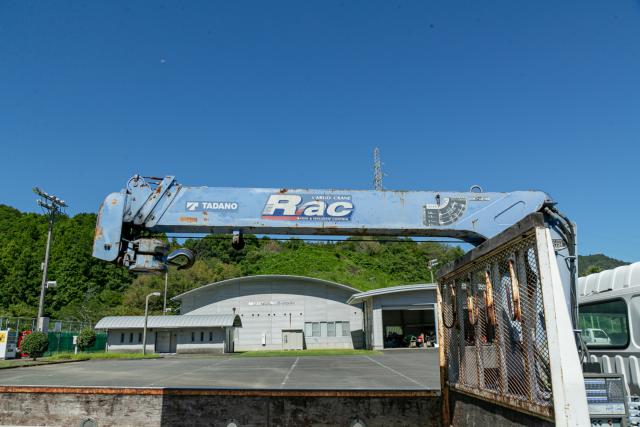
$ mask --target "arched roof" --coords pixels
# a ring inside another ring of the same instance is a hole
[[[172,298],[172,300],[180,301],[184,296],[194,294],[204,290],[219,287],[248,282],[257,282],[269,280],[275,280],[283,282],[307,282],[340,288],[352,294],[356,294],[360,291],[352,287],[332,281],[304,276],[292,275],[252,275],[228,279],[208,284],[195,288]]]

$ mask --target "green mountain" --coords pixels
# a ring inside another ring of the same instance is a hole
[[[579,276],[583,276],[629,264],[628,262],[623,261],[609,257],[603,254],[595,254],[591,255],[580,255],[578,258]]]

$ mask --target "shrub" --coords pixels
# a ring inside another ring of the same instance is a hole
[[[37,357],[40,357],[47,351],[49,343],[48,340],[48,335],[43,332],[35,331],[30,334],[24,337],[21,343],[20,348],[22,352],[27,354],[35,361]]]
[[[96,335],[95,331],[91,328],[85,328],[80,331],[77,339],[77,343],[79,350],[83,351],[89,348],[93,347],[96,341]]]

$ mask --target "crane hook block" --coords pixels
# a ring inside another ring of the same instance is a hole
[[[195,261],[195,256],[194,252],[186,248],[181,248],[169,253],[169,245],[165,242],[159,239],[151,238],[140,238],[129,243],[129,246],[123,258],[123,265],[129,268],[130,271],[137,273],[161,273],[167,270],[168,265],[176,266],[180,269],[186,269],[192,266]]]
[[[241,250],[244,248],[245,244],[244,238],[242,232],[238,231],[234,231],[232,237],[232,245],[233,249],[237,250]]]
[[[167,257],[167,263],[171,265],[176,266],[178,270],[189,269],[195,262],[195,253],[191,250],[187,248],[180,248],[170,253]],[[182,260],[182,262],[176,262],[176,258],[178,260]]]

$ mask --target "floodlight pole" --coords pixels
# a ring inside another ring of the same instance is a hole
[[[63,208],[67,207],[66,203],[62,200],[55,196],[51,195],[37,187],[32,190],[42,199],[37,200],[38,205],[42,207],[47,213],[49,222],[48,226],[48,230],[44,261],[42,265],[43,270],[38,310],[37,329],[42,332],[47,332],[48,326],[44,316],[44,306],[48,275],[48,266],[50,255],[50,249],[52,237],[52,233],[55,217]]]
[[[45,256],[43,264],[43,270],[41,286],[39,302],[38,315],[38,329],[42,332],[44,327],[40,319],[44,317],[44,303],[45,299],[46,285],[48,277],[48,265],[50,254],[50,249],[52,233],[54,219],[53,215],[50,215],[48,228],[47,243],[46,242]]]

